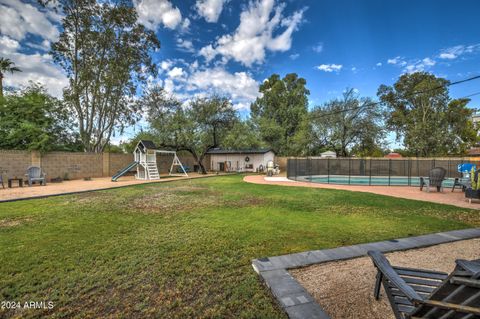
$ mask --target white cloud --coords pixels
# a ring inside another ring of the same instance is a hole
[[[322,64],[318,66],[315,67],[319,70],[326,72],[338,72],[342,69],[343,65],[339,64]]]
[[[194,48],[193,42],[190,40],[186,40],[179,38],[177,40],[177,48],[178,48],[182,51],[193,53],[195,51]]]
[[[296,54],[292,54],[288,57],[292,60],[295,60],[300,56],[297,52]]]
[[[259,83],[247,72],[236,72],[232,73],[228,71],[223,67],[206,68],[200,65],[196,60],[190,64],[180,59],[163,61],[160,67],[162,69],[165,79],[150,79],[150,83],[162,83],[165,90],[174,94],[186,105],[194,97],[206,97],[212,94],[217,94],[229,98],[236,109],[245,109],[260,95],[259,90]]]
[[[475,44],[473,45],[459,45],[451,47],[444,49],[442,49],[438,57],[441,59],[453,60],[463,55],[480,51],[480,44]]]
[[[204,17],[206,21],[211,23],[215,23],[217,22],[225,4],[226,0],[197,0],[195,5],[198,12],[200,16]]]
[[[61,97],[63,92],[63,88],[68,85],[68,79],[58,67],[54,64],[51,56],[47,54],[41,54],[37,53],[30,55],[20,53],[1,50],[1,54],[5,57],[10,59],[23,71],[12,74],[6,74],[4,80],[4,85],[17,88],[26,86],[30,81],[44,85],[49,93],[57,97]]]
[[[424,58],[422,61],[422,64],[426,66],[434,66],[436,63],[437,62],[432,59],[427,57],[428,58]]]
[[[184,73],[182,68],[178,67],[174,67],[167,73],[170,78],[176,78],[181,77]]]
[[[137,10],[138,14],[138,21],[143,24],[149,29],[156,30],[161,24],[170,29],[174,29],[182,23],[182,15],[179,9],[173,6],[171,2],[167,0],[134,0],[134,4]],[[190,21],[187,22],[183,22],[189,25]]]
[[[323,50],[323,43],[319,42],[317,45],[312,48],[313,51],[317,53],[321,53]]]
[[[436,65],[436,61],[431,58],[427,57],[423,59],[414,59],[407,62],[403,60],[398,61],[396,64],[398,66],[403,67],[403,71],[409,73],[427,71],[435,65]]]
[[[68,80],[60,68],[53,63],[52,57],[48,54],[39,54],[41,53],[27,54],[19,53],[18,50],[21,46],[19,42],[4,35],[0,36],[0,56],[7,58],[14,62],[16,67],[20,68],[22,72],[17,72],[12,74],[8,73],[4,75],[4,85],[10,87],[19,88],[27,86],[30,81],[42,84],[47,90],[51,94],[57,97],[61,97],[63,93],[63,88],[68,85]]]
[[[294,12],[291,16],[285,17],[282,14],[285,5],[279,5],[274,8],[275,0],[260,0],[250,3],[247,9],[241,13],[239,25],[233,34],[224,35],[217,40],[216,43],[207,45],[200,50],[200,54],[209,62],[220,54],[224,63],[231,59],[239,62],[246,66],[250,66],[254,63],[260,63],[264,61],[267,50],[272,51],[286,51],[290,49],[292,40],[292,35],[302,21],[304,10]],[[276,36],[274,33],[283,27],[283,31]]]
[[[52,21],[58,23],[59,18],[58,14],[49,13],[48,9],[43,9],[42,11],[30,4],[15,0],[0,0],[0,33],[19,41],[24,39],[28,33],[40,36],[41,38],[50,40],[51,41],[56,41],[59,35],[59,31]]]
[[[444,52],[446,53],[442,53],[438,56],[442,59],[454,59],[458,56],[453,53],[452,53]]]
[[[377,67],[381,67],[382,65],[381,61],[380,63],[379,61],[376,65]]]
[[[164,71],[169,69],[172,63],[170,60],[164,60],[166,61],[162,61],[160,64],[161,69],[164,70]]]
[[[351,70],[351,71],[355,73],[357,70],[357,68],[356,67],[352,67]]]
[[[400,56],[397,56],[397,57],[389,59],[387,61],[388,64],[404,66],[408,63],[405,60],[404,62],[404,58]]]
[[[0,36],[0,52],[3,54],[11,53],[17,51],[17,50],[20,46],[19,42],[6,36]]]
[[[242,111],[243,110],[247,110],[247,112],[250,108],[251,103],[246,103],[242,102],[236,103],[234,101],[233,105],[234,109]]]
[[[249,73],[243,72],[228,73],[225,69],[218,67],[217,68],[195,71],[188,79],[187,90],[193,91],[198,90],[208,92],[217,93],[222,95],[226,95],[236,101],[243,102],[252,101],[259,96],[258,90],[259,86],[258,82],[253,79]]]

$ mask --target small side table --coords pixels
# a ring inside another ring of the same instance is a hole
[[[11,188],[12,188],[12,182],[16,182],[18,183],[18,187],[23,187],[23,179],[21,178],[8,178],[8,187]]]

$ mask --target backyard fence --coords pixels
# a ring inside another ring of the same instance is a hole
[[[111,176],[119,170],[123,168],[133,161],[133,154],[105,153],[67,152],[54,152],[42,153],[35,151],[9,150],[0,150],[0,173],[5,177],[23,177],[26,171],[29,166],[39,166],[47,175],[48,180],[59,177],[63,178],[78,179],[88,177],[104,177]],[[160,172],[166,172],[170,167],[172,158],[168,156],[157,156],[157,164]],[[192,156],[188,154],[178,154],[183,165],[193,168],[196,162]],[[207,157],[205,164],[210,163]],[[210,165],[206,165],[208,170]]]
[[[435,167],[442,167],[446,169],[446,178],[456,178],[462,176],[457,170],[457,165],[465,163],[470,163],[475,164],[480,168],[480,161],[473,161],[467,158],[435,159],[421,159],[417,158],[393,159],[353,158],[289,158],[287,162],[287,176],[289,179],[302,181],[320,181],[323,183],[337,183],[341,177],[341,184],[354,184],[362,177],[362,184],[369,185],[381,184],[384,185],[417,185],[419,177],[424,176],[428,176],[431,169]],[[381,178],[382,182],[377,184],[378,178]]]

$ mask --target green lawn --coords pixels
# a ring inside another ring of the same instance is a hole
[[[284,317],[250,265],[251,259],[261,257],[458,229],[480,225],[480,214],[475,211],[449,206],[412,201],[370,194],[331,190],[255,185],[242,182],[242,176],[226,176],[185,181],[134,186],[120,189],[0,204],[0,300],[29,301],[52,300],[55,305],[53,310],[0,311],[0,317],[112,317],[139,318],[154,317],[177,318],[194,317],[267,318]]]

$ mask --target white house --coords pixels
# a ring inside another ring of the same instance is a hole
[[[206,153],[210,156],[211,166],[211,170],[216,171],[223,171],[227,172],[240,171],[247,171],[252,172],[264,170],[268,161],[274,161],[275,153],[269,149],[255,149],[231,150],[213,149]]]

